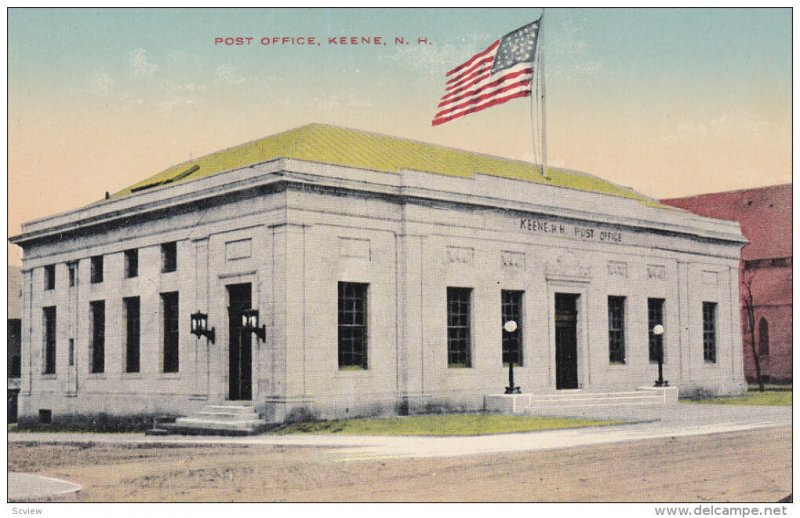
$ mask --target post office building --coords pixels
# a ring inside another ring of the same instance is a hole
[[[27,223],[12,241],[24,249],[20,419],[53,419],[76,415],[186,415],[208,405],[245,400],[267,421],[277,422],[303,415],[324,418],[483,408],[486,395],[503,393],[510,363],[523,393],[622,391],[654,383],[660,355],[665,377],[683,393],[736,394],[745,390],[738,304],[738,260],[744,240],[737,223],[693,215],[588,174],[550,167],[543,176],[538,165],[333,126],[308,125],[177,165],[92,205]]]

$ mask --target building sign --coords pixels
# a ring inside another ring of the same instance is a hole
[[[588,241],[594,241],[614,243],[623,243],[623,233],[615,229],[607,229],[583,225],[577,225],[569,223],[563,223],[556,221],[538,219],[532,218],[520,217],[518,220],[518,228],[525,232],[548,235],[554,235],[563,237]]]

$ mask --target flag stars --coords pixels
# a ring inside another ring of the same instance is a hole
[[[534,58],[537,37],[538,33],[538,22],[534,22],[503,37],[497,51],[497,55],[492,67],[492,74],[495,74],[503,70],[511,67],[519,63],[532,62]]]

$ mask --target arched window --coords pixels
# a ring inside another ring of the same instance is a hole
[[[769,329],[767,320],[763,316],[759,321],[758,331],[759,333],[759,356],[765,356],[769,355]]]

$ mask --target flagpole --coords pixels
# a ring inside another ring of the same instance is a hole
[[[539,112],[538,108],[539,94],[537,71],[535,67],[534,67],[531,79],[531,87],[532,91],[530,97],[530,115],[531,129],[532,161],[534,165],[540,164],[540,159],[537,144],[537,140],[540,136],[538,130]]]
[[[541,94],[540,100],[541,120],[541,129],[540,133],[541,139],[541,151],[542,155],[541,164],[541,176],[547,178],[546,166],[547,160],[546,137],[545,81],[545,71],[543,27],[544,9],[542,7],[542,13],[540,17],[539,30],[539,75]]]

